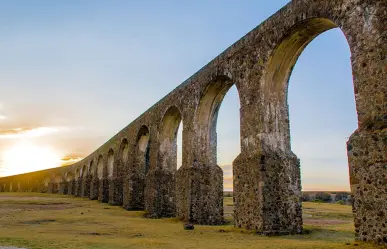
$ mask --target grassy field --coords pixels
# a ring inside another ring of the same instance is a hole
[[[59,249],[63,248],[76,249],[96,248],[102,249],[145,248],[262,248],[268,249],[298,248],[382,248],[373,245],[354,242],[354,230],[350,206],[336,204],[304,203],[305,228],[309,230],[311,234],[289,236],[269,237],[257,235],[252,232],[233,228],[232,223],[232,198],[226,197],[224,202],[226,219],[230,224],[219,226],[195,226],[195,230],[186,232],[183,228],[183,223],[176,219],[149,219],[143,218],[143,212],[128,212],[119,207],[79,198],[57,195],[26,193],[0,193],[0,246],[15,246],[33,249]]]

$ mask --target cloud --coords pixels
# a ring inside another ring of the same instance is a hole
[[[7,117],[3,115],[0,115],[0,120],[4,120],[8,118]]]
[[[62,158],[61,161],[61,166],[65,166],[70,165],[82,160],[84,158],[80,157],[64,157],[66,158]]]
[[[49,135],[51,134],[69,130],[69,128],[63,127],[36,127],[34,128],[16,128],[12,129],[0,130],[0,139],[10,139],[28,137],[39,137]]]

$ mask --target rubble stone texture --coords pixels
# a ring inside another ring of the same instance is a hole
[[[74,165],[4,178],[0,179],[1,191],[14,191],[18,181],[25,191],[47,191],[49,182],[54,180],[52,175],[73,175],[69,179],[65,178],[68,194],[80,195],[82,183],[91,175],[89,198],[120,205],[129,210],[145,209],[149,217],[167,217],[176,216],[191,223],[216,225],[223,223],[222,186],[222,171],[216,162],[216,126],[218,110],[225,94],[232,85],[236,86],[240,99],[241,153],[233,162],[234,182],[235,226],[253,230],[269,235],[298,233],[302,232],[300,165],[298,158],[291,152],[287,96],[288,82],[292,69],[303,50],[316,36],[332,28],[340,28],[346,37],[351,51],[354,90],[358,117],[358,127],[347,143],[356,235],[356,239],[387,244],[387,27],[387,0],[293,0],[218,56],[149,109],[89,156]],[[183,125],[183,165],[177,171],[176,158],[176,132],[181,121]],[[84,165],[94,165],[95,169],[80,175],[80,171]]]

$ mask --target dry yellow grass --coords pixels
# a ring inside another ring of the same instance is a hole
[[[269,249],[297,248],[375,248],[376,246],[370,244],[354,243],[353,224],[347,215],[351,213],[350,207],[331,204],[304,203],[306,215],[312,215],[313,219],[324,220],[328,216],[329,220],[341,220],[340,224],[324,224],[306,225],[312,234],[302,235],[271,237],[260,236],[251,232],[235,229],[232,225],[216,226],[195,226],[195,231],[185,231],[181,222],[175,219],[147,219],[142,217],[143,212],[127,212],[120,207],[116,207],[85,199],[56,195],[28,193],[0,193],[0,245],[24,247],[32,249],[58,249],[62,248],[75,249],[97,248],[101,249],[146,248],[261,248]],[[225,206],[232,209],[232,198],[225,198]],[[314,218],[313,213],[317,214]]]

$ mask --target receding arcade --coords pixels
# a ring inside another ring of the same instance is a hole
[[[387,144],[387,73],[385,69],[387,54],[387,38],[385,34],[387,6],[385,0],[359,1],[294,0],[253,30],[188,79],[86,158],[74,165],[16,176],[0,178],[1,191],[22,191],[59,192],[96,199],[115,205],[121,205],[128,210],[145,210],[149,217],[174,217],[200,224],[216,225],[223,223],[223,173],[216,160],[216,130],[217,114],[224,95],[232,85],[236,85],[240,99],[240,124],[241,152],[233,162],[234,184],[235,226],[254,230],[267,235],[302,233],[301,191],[299,161],[291,150],[287,98],[288,81],[293,67],[304,48],[320,33],[336,27],[340,28],[346,36],[352,54],[351,61],[359,127],[350,138],[347,144],[351,188],[354,202],[353,207],[357,240],[387,243],[387,184],[386,180]],[[182,166],[177,170],[176,164],[176,135],[180,122],[184,122],[182,157]]]

